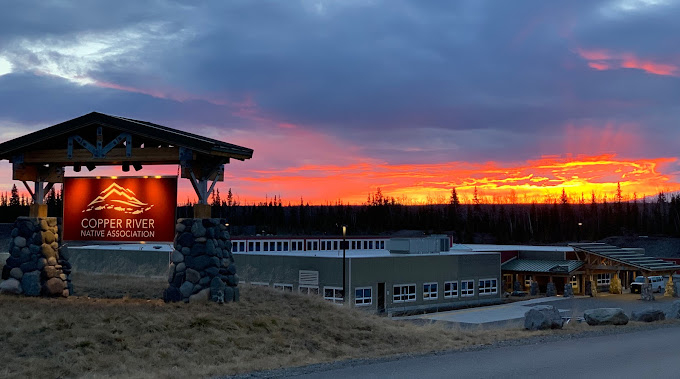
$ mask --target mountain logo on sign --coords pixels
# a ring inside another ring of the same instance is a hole
[[[143,202],[138,199],[133,191],[113,183],[99,194],[94,200],[89,203],[86,209],[81,212],[85,212],[103,210],[113,210],[129,214],[139,214],[147,211],[154,206]]]

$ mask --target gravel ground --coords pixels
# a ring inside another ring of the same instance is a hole
[[[640,299],[640,294],[633,294],[611,295],[606,293],[594,298],[576,298],[551,302],[540,303],[543,305],[553,305],[561,309],[570,309],[572,317],[582,317],[585,310],[595,308],[613,307],[622,308],[629,316],[632,311],[637,311],[649,308],[659,308],[665,311],[669,310],[673,302],[679,298],[664,298],[662,294],[655,294],[657,300],[652,302],[645,302]],[[680,328],[680,323],[676,319],[675,322],[667,321],[660,323],[633,323],[623,327],[590,327],[586,330],[569,334],[552,334],[543,336],[514,340],[501,341],[490,345],[473,346],[458,351],[491,350],[498,347],[530,345],[562,340],[576,340],[586,337],[615,334],[624,334],[633,332],[663,328]],[[435,356],[450,353],[452,351],[442,351],[419,355],[413,354],[401,355],[384,358],[374,359],[341,361],[337,362],[276,370],[257,372],[230,377],[242,379],[249,378],[270,378],[293,377],[305,374],[374,363],[394,361],[412,356]]]

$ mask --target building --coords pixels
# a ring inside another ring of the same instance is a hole
[[[471,306],[499,303],[501,298],[500,254],[496,252],[462,252],[450,251],[448,239],[433,238],[407,239],[368,238],[350,238],[344,260],[341,239],[335,238],[261,238],[254,240],[232,239],[233,254],[237,263],[241,279],[249,284],[268,286],[285,291],[320,295],[331,302],[343,303],[343,261],[346,273],[345,284],[348,293],[347,301],[352,306],[374,312],[390,314],[423,311],[433,311]],[[240,251],[242,246],[249,248],[252,244],[253,251]],[[307,250],[308,243],[312,249]]]

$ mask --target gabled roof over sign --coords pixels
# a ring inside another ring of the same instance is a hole
[[[650,272],[663,272],[680,270],[680,266],[668,261],[653,257],[647,256],[637,250],[622,248],[602,243],[576,243],[568,245],[574,248],[577,252],[581,251],[590,254],[616,262],[633,267],[640,270]]]
[[[514,259],[501,265],[503,271],[524,272],[547,273],[556,273],[569,274],[577,270],[583,266],[584,262],[577,260],[546,260],[524,259]]]
[[[248,148],[156,124],[150,122],[93,112],[5,142],[0,145],[0,160],[6,159],[12,162],[26,163],[68,165],[82,159],[84,149],[87,154],[87,144],[110,151],[115,147],[131,142],[132,148],[181,148],[191,150],[191,154],[224,159],[226,164],[230,158],[241,160],[252,158],[253,150]],[[156,159],[162,155],[152,151],[148,157],[143,155],[133,158],[128,155],[120,157],[115,154],[102,156],[92,153],[90,158],[95,158],[97,164],[117,164],[123,161],[140,160],[146,163],[166,164],[179,163],[181,157]]]

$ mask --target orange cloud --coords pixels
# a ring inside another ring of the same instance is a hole
[[[675,64],[663,63],[659,63],[651,60],[638,58],[634,53],[614,53],[607,50],[599,49],[584,49],[578,48],[577,53],[588,62],[588,66],[599,71],[616,69],[620,68],[637,69],[653,75],[670,76],[680,77],[680,66]]]

